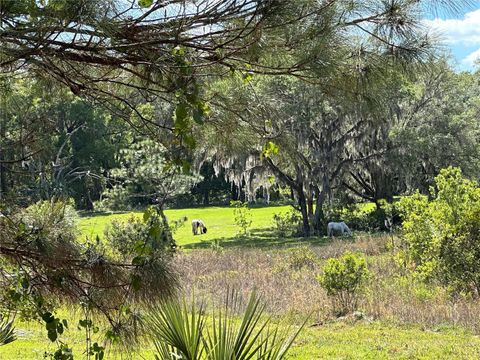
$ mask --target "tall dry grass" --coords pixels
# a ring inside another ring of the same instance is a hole
[[[355,241],[335,240],[323,246],[314,246],[283,250],[240,249],[230,250],[201,250],[178,255],[175,262],[177,269],[181,274],[182,286],[188,297],[193,291],[197,298],[209,299],[214,303],[220,304],[230,289],[235,289],[247,299],[250,292],[255,289],[260,293],[268,311],[273,315],[301,317],[311,313],[311,323],[320,323],[335,319],[332,309],[331,301],[316,280],[326,258],[341,256],[346,251],[362,252],[367,256],[371,276],[359,302],[359,309],[368,317],[396,322],[422,325],[426,328],[433,329],[440,326],[460,326],[480,334],[480,304],[479,300],[460,297],[453,298],[446,290],[438,286],[422,284],[395,262],[393,253],[387,250],[390,237],[366,236],[358,237]]]

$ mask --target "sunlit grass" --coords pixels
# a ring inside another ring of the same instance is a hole
[[[418,327],[401,326],[380,322],[358,322],[338,321],[315,327],[308,327],[301,332],[290,352],[288,358],[299,360],[328,359],[477,359],[480,355],[480,338],[460,329],[441,329],[437,331],[425,331]],[[10,344],[0,347],[0,360],[36,360],[43,359],[44,351],[53,351],[56,345],[47,339],[46,333],[38,323],[18,323],[19,334],[17,340]],[[75,358],[82,359],[84,348],[84,336],[82,332],[76,329],[76,325],[72,324],[62,337],[64,341],[73,347]],[[132,359],[154,359],[153,346],[143,346],[139,353],[133,355]],[[108,349],[105,359],[123,359],[126,354],[114,349]]]
[[[164,211],[170,222],[186,217],[188,218],[187,222],[174,234],[178,245],[182,246],[191,247],[195,245],[201,247],[203,242],[206,247],[213,240],[227,241],[236,239],[240,230],[234,221],[233,208],[227,207],[209,207],[205,208],[176,209]],[[79,223],[80,235],[81,239],[89,238],[94,240],[97,235],[102,238],[106,228],[114,219],[124,221],[133,216],[141,216],[142,212],[133,212],[129,213],[109,214],[82,217]],[[255,242],[255,235],[260,233],[266,238],[274,236],[272,231],[273,223],[272,219],[274,214],[288,211],[290,206],[276,206],[270,207],[255,208],[251,209],[252,219],[252,224],[249,229],[252,236],[252,242]],[[206,225],[208,230],[206,234],[198,235],[194,236],[191,231],[191,219],[202,219]],[[248,240],[245,240],[243,245],[248,246]]]

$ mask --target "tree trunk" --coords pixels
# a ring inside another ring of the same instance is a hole
[[[205,189],[204,193],[203,204],[204,206],[208,206],[209,204],[209,189]]]
[[[325,230],[326,226],[325,221],[326,223],[325,215],[323,210],[323,206],[325,202],[326,198],[326,191],[317,189],[317,194],[316,205],[313,224],[314,231],[316,235],[325,235]]]
[[[308,194],[307,201],[308,211],[308,215],[309,217],[313,217],[314,213],[314,205],[313,207],[314,201],[314,196],[313,192],[311,192]]]
[[[246,195],[244,191],[243,192],[241,187],[239,187],[239,194],[238,198],[241,202],[245,202],[246,200]]]
[[[299,187],[298,191],[297,189],[298,195],[298,203],[300,207],[302,216],[303,227],[302,234],[305,238],[306,237],[310,236],[310,226],[308,212],[307,207],[307,203],[305,195],[303,191],[303,187]]]
[[[233,183],[232,182],[231,189],[231,200],[233,201],[238,200],[237,195],[237,188],[235,184]]]
[[[168,242],[173,250],[177,249],[176,248],[176,243],[174,239],[169,225],[168,220],[164,213],[163,208],[162,206],[157,206],[156,209],[162,220],[163,228],[164,233],[166,242]]]
[[[7,191],[6,176],[6,169],[3,163],[5,159],[5,157],[3,145],[3,139],[5,139],[6,132],[5,125],[6,120],[3,116],[0,120],[0,175],[0,200],[2,200]]]
[[[4,193],[5,195],[7,191],[6,176],[6,170],[2,162],[4,159],[2,155],[1,148],[0,151],[0,199],[1,201],[4,197]]]
[[[295,194],[294,190],[292,186],[290,186],[290,198],[291,200],[295,200],[295,195],[293,194]]]
[[[86,202],[86,210],[89,211],[93,211],[94,209],[94,205],[91,196],[90,191],[88,188],[86,191],[86,195],[87,195],[85,200]]]

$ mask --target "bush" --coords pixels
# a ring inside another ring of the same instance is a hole
[[[133,215],[126,220],[127,221],[113,220],[111,223],[106,229],[104,234],[106,242],[112,246],[117,251],[124,256],[134,253],[135,244],[150,236],[148,234],[149,229],[142,219]]]
[[[251,225],[252,221],[252,216],[251,211],[248,207],[248,205],[246,202],[238,201],[231,201],[229,205],[235,209],[233,210],[234,216],[234,220],[236,224],[241,230],[241,235],[246,235],[248,229]]]
[[[170,249],[175,246],[166,231],[164,223],[154,208],[148,208],[145,212],[143,218],[136,217],[132,215],[126,222],[122,221],[114,220],[112,222],[105,232],[105,238],[110,245],[124,257],[128,258],[139,252],[139,247],[143,247],[147,250],[156,251],[161,251]],[[167,231],[174,231],[179,227],[183,225],[187,218],[184,218],[179,221],[173,223]]]
[[[323,274],[318,277],[319,284],[326,290],[328,296],[331,296],[333,300],[334,310],[338,315],[343,315],[356,309],[359,293],[363,284],[368,277],[369,273],[367,267],[365,258],[360,254],[347,252],[341,257],[337,259],[333,258],[328,259],[326,264],[323,269]]]
[[[302,220],[301,213],[295,209],[291,209],[287,212],[283,213],[277,213],[273,215],[273,222],[276,230],[279,236],[285,237],[298,235],[302,229]]]
[[[77,235],[76,227],[78,219],[78,215],[73,206],[73,199],[66,201],[41,201],[34,204],[25,209],[21,213],[21,218],[26,227],[39,234],[39,237],[50,241],[59,242],[63,241],[66,242],[75,240]]]
[[[430,190],[432,201],[428,197],[417,193],[401,199],[398,206],[404,219],[403,226],[403,250],[399,255],[404,264],[411,268],[425,280],[437,280],[457,292],[466,292],[478,296],[480,292],[480,224],[478,220],[480,216],[480,189],[475,182],[463,178],[460,169],[450,167],[441,171],[435,179],[435,187]]]
[[[98,201],[94,202],[94,209],[97,211],[120,211],[131,210],[136,207],[133,204],[132,198],[120,185],[115,185],[111,188],[106,189],[102,195],[102,199]],[[146,204],[140,204],[135,204],[139,206],[143,206]]]

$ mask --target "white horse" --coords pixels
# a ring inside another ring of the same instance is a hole
[[[198,234],[198,230],[200,230],[200,234],[204,234],[207,232],[207,228],[202,220],[197,219],[193,219],[195,220],[192,220],[192,231],[193,235],[197,235]]]
[[[329,222],[327,226],[327,236],[334,236],[334,234],[338,234],[342,235],[346,234],[350,236],[352,235],[352,233],[348,226],[343,221],[341,222]]]

